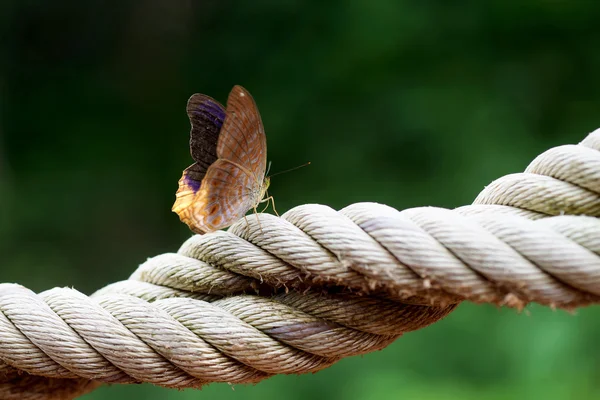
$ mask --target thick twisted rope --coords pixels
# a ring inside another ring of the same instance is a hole
[[[453,210],[428,207],[400,211],[375,203],[358,203],[337,212],[321,204],[296,207],[279,218],[264,213],[237,223],[227,231],[189,238],[175,254],[162,254],[143,263],[128,280],[112,284],[88,297],[73,289],[55,288],[37,295],[20,285],[0,284],[0,399],[71,399],[104,383],[148,382],[171,388],[199,387],[210,382],[253,383],[277,374],[295,374],[318,371],[345,357],[382,349],[403,334],[440,320],[464,300],[521,308],[529,302],[570,309],[600,302],[600,181],[600,129],[578,145],[553,148],[536,158],[523,173],[502,177],[485,188],[472,205]]]

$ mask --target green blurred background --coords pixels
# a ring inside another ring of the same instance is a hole
[[[72,286],[86,293],[127,277],[146,257],[175,250],[191,234],[170,210],[181,171],[192,162],[188,150],[189,123],[185,111],[186,100],[194,92],[206,93],[224,102],[233,84],[243,84],[257,100],[266,129],[274,172],[311,161],[312,166],[274,178],[271,186],[280,212],[310,201],[338,208],[359,201],[378,201],[400,209],[424,205],[454,207],[470,203],[485,184],[502,175],[520,171],[538,154],[551,146],[578,142],[600,125],[600,25],[600,3],[592,1],[322,1],[176,1],[146,0],[115,2],[3,1],[0,10],[0,282],[18,282],[38,292],[55,286]],[[600,311],[596,308],[583,309],[572,315],[532,305],[525,314],[467,303],[437,325],[407,335],[382,352],[349,359],[314,375],[277,377],[251,387],[214,384],[201,391],[173,391],[145,385],[103,387],[84,399],[330,399],[501,399],[510,398],[589,399],[600,397]]]

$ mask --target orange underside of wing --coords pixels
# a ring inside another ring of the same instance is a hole
[[[261,193],[261,182],[256,182],[253,178],[231,163],[220,159],[211,165],[202,181],[200,188],[196,191],[187,183],[185,173],[179,181],[179,186],[172,210],[178,214],[182,222],[188,225],[191,230],[201,234],[225,228],[244,216],[247,211],[257,204]]]
[[[193,204],[196,200],[197,196],[192,187],[187,184],[185,180],[185,171],[178,183],[179,185],[176,195],[176,199],[172,209],[179,217],[181,221],[187,225],[190,229],[196,233],[203,234],[207,232],[197,227],[193,213]]]
[[[197,194],[193,217],[197,226],[206,231],[212,231],[228,227],[244,215],[252,206],[254,194],[250,188],[256,185],[255,181],[236,166],[227,161],[220,159],[210,166]]]

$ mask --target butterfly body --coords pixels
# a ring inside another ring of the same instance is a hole
[[[190,144],[192,156],[196,162],[185,170],[180,180],[175,203],[172,210],[196,233],[206,233],[227,227],[244,216],[248,210],[253,209],[263,200],[269,185],[269,178],[265,176],[266,168],[266,138],[260,115],[254,101],[248,92],[240,86],[235,86],[229,96],[226,109],[215,100],[205,95],[197,94],[192,96],[188,102],[187,110],[192,126]]]

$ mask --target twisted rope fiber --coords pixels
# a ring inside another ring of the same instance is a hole
[[[127,281],[114,283],[88,297],[70,288],[56,288],[37,294],[16,284],[0,284],[0,399],[71,399],[104,383],[148,382],[170,388],[198,388],[210,382],[254,383],[279,373],[295,374],[319,371],[346,357],[382,349],[406,332],[420,329],[446,316],[463,300],[521,308],[530,302],[568,309],[600,303],[600,178],[600,130],[596,130],[578,145],[554,147],[536,158],[523,173],[504,176],[486,187],[471,205],[452,210],[427,207],[399,211],[381,204],[357,203],[337,212],[323,205],[305,205],[294,208],[279,218],[266,214],[240,221],[227,231],[189,238],[175,254],[162,254],[143,263]]]

